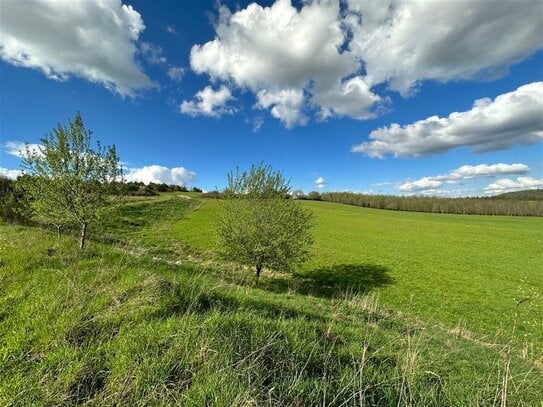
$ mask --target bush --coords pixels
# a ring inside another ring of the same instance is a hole
[[[29,223],[31,216],[31,209],[28,201],[21,189],[17,187],[17,182],[4,177],[0,177],[0,217],[6,222],[12,224],[24,224]]]

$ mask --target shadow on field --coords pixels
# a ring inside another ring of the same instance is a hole
[[[266,282],[265,287],[269,290],[277,292],[294,292],[305,295],[309,294],[321,297],[339,297],[347,293],[366,293],[377,287],[393,284],[395,280],[388,275],[389,268],[383,266],[372,264],[339,264],[331,266],[323,267],[301,273],[297,273],[291,278],[271,278]]]

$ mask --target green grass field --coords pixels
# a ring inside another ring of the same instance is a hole
[[[530,217],[451,215],[375,210],[325,202],[301,201],[300,203],[315,213],[315,244],[312,259],[297,273],[300,277],[371,290],[377,289],[384,304],[393,308],[452,328],[458,325],[463,326],[475,335],[484,336],[490,340],[496,335],[503,341],[508,339],[518,299],[543,294],[543,219]],[[205,200],[202,206],[174,224],[170,232],[178,239],[198,249],[211,251],[217,248],[217,240],[213,226],[213,216],[220,208],[220,200]],[[516,344],[536,350],[537,357],[543,357],[543,311],[540,299],[523,305],[518,317],[515,338]]]
[[[0,405],[241,405],[348,406],[353,405],[492,406],[507,398],[507,405],[541,406],[543,398],[541,297],[543,282],[541,274],[543,219],[423,214],[374,210],[320,202],[300,202],[315,212],[314,258],[293,275],[266,272],[259,287],[253,287],[253,271],[219,261],[212,221],[221,201],[182,198],[176,193],[153,198],[132,199],[108,212],[104,227],[84,252],[78,252],[76,239],[66,236],[57,241],[55,234],[35,228],[0,225]],[[515,301],[529,295],[533,299],[516,308]]]

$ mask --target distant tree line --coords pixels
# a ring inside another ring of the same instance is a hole
[[[302,191],[300,190],[296,190],[292,192],[291,196],[293,199],[308,200],[314,200],[318,201],[322,200],[321,194],[317,191],[312,191],[306,194]]]
[[[214,199],[223,199],[224,197],[223,193],[219,191],[215,190],[211,191],[208,191],[201,194],[202,199],[203,198]]]
[[[485,197],[453,198],[410,196],[371,195],[348,192],[328,192],[319,194],[319,200],[371,208],[402,211],[461,214],[494,215],[527,216],[543,216],[543,200],[534,200],[503,198]]]
[[[490,197],[449,198],[435,197],[411,196],[373,195],[348,192],[331,192],[321,193],[317,191],[312,191],[307,194],[300,190],[294,190],[286,197],[301,200],[326,201],[370,208],[401,211],[461,214],[496,215],[525,216],[543,216],[543,198],[538,198],[542,195],[525,191],[514,194],[506,194]],[[219,199],[224,199],[221,191],[211,191],[202,194],[202,198]]]
[[[137,182],[131,181],[129,182],[118,183],[119,189],[123,195],[130,196],[155,196],[160,193],[167,192],[197,192],[201,193],[203,191],[201,189],[196,187],[188,188],[184,186],[167,184],[165,183],[152,183],[146,184],[142,182]]]

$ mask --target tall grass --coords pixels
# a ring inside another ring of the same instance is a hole
[[[91,405],[338,406],[445,406],[497,405],[506,397],[508,405],[539,405],[543,378],[531,363],[510,353],[507,360],[507,379],[504,383],[504,357],[499,351],[450,334],[432,325],[383,307],[375,293],[362,293],[354,289],[330,298],[294,290],[289,293],[274,291],[274,280],[288,278],[267,273],[261,287],[256,288],[246,282],[249,276],[241,269],[224,270],[190,263],[174,264],[143,254],[134,256],[112,245],[93,243],[85,253],[77,251],[75,238],[64,237],[59,240],[53,234],[35,229],[0,225],[0,405]]]

